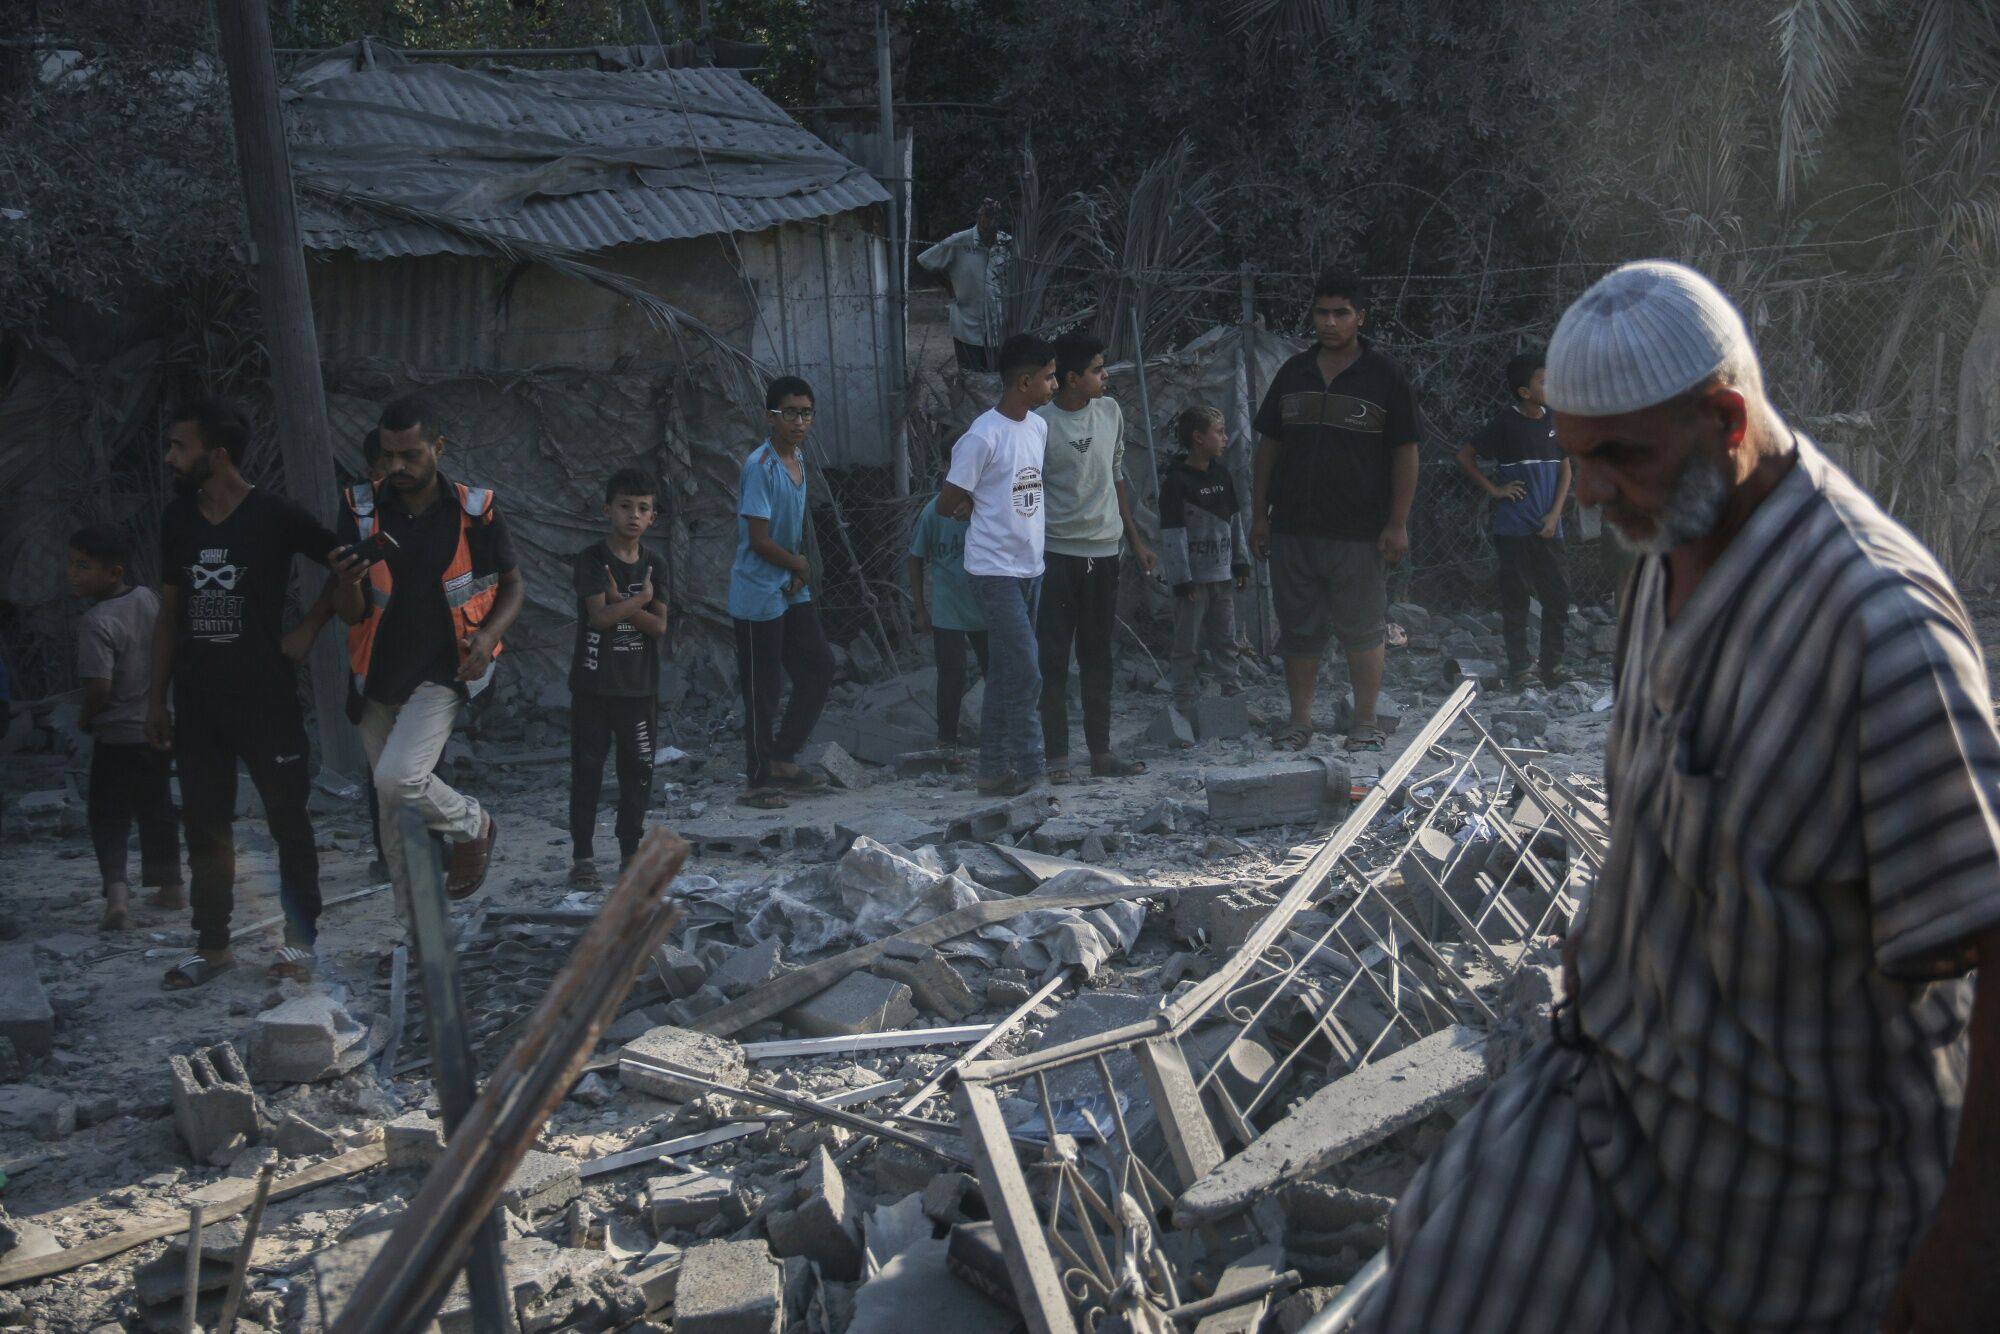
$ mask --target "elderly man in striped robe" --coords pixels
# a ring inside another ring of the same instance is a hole
[[[1548,356],[1547,395],[1584,504],[1596,504],[1639,561],[1627,588],[1606,765],[1613,835],[1605,871],[1571,936],[1554,1034],[1490,1089],[1414,1181],[1391,1218],[1389,1273],[1363,1303],[1357,1328],[1379,1331],[1963,1331],[2000,1329],[2000,978],[1981,985],[1970,970],[2000,961],[2000,754],[1978,642],[1956,591],[1931,555],[1771,407],[1741,316],[1705,278],[1680,266],[1649,261],[1611,272],[1563,315]]]

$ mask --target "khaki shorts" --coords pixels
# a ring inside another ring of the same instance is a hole
[[[1287,658],[1321,658],[1336,638],[1345,654],[1364,652],[1383,645],[1387,604],[1385,569],[1376,542],[1281,534],[1272,535],[1269,556],[1273,603],[1279,627],[1278,652]]]

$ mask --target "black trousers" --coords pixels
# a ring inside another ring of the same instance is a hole
[[[143,743],[108,743],[100,740],[93,743],[87,794],[87,819],[104,886],[128,882],[129,839],[135,821],[138,827],[141,856],[141,884],[147,887],[178,886],[182,883],[178,818],[172,803],[170,787],[171,754]]]
[[[961,707],[966,689],[965,652],[969,643],[983,674],[988,670],[988,641],[985,631],[951,630],[933,626],[936,679],[937,736],[941,745],[953,746],[957,745]]]
[[[1492,540],[1498,559],[1498,587],[1509,672],[1517,672],[1528,668],[1527,629],[1528,606],[1531,595],[1542,604],[1539,667],[1545,672],[1558,669],[1563,661],[1570,594],[1562,565],[1563,543],[1558,539],[1494,536]]]
[[[960,369],[987,372],[997,371],[997,349],[968,343],[954,339],[956,362]]]
[[[570,822],[574,858],[587,861],[594,855],[593,836],[607,754],[614,754],[618,796],[615,830],[622,858],[629,858],[637,851],[653,786],[657,704],[653,697],[618,697],[579,692],[572,699]]]
[[[831,684],[833,659],[812,602],[791,605],[782,616],[766,621],[734,620],[740,686],[745,708],[746,769],[750,787],[769,783],[771,762],[793,762],[821,716]],[[779,703],[787,677],[792,690],[780,718]]]
[[[1037,623],[1038,656],[1042,683],[1040,709],[1048,767],[1058,768],[1069,754],[1068,685],[1069,664],[1073,649],[1080,676],[1085,740],[1092,757],[1110,753],[1110,706],[1113,677],[1112,649],[1119,573],[1119,557],[1081,557],[1047,553]]]
[[[229,944],[235,870],[234,820],[239,762],[247,769],[266,812],[267,825],[278,850],[281,902],[287,943],[309,946],[315,941],[321,906],[318,856],[307,804],[310,789],[308,744],[297,698],[288,694],[255,700],[176,686],[175,742],[190,875],[189,889],[199,949],[221,949]]]

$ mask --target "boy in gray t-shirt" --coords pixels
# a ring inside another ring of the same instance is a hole
[[[129,586],[124,575],[130,554],[123,540],[101,528],[85,528],[70,538],[67,569],[70,592],[92,602],[80,619],[77,675],[84,689],[78,725],[93,737],[86,813],[101,873],[106,904],[100,930],[123,930],[129,918],[128,843],[134,821],[140,829],[142,884],[157,888],[151,907],[184,908],[178,830],[169,787],[170,753],[147,744],[145,733],[151,670],[151,645],[160,604],[153,590]]]

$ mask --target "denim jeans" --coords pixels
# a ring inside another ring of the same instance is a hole
[[[983,610],[988,639],[988,671],[983,702],[977,775],[983,781],[997,781],[1010,773],[1030,781],[1039,779],[1045,769],[1042,730],[1037,706],[1041,687],[1036,629],[1041,578],[970,575],[970,582]]]

